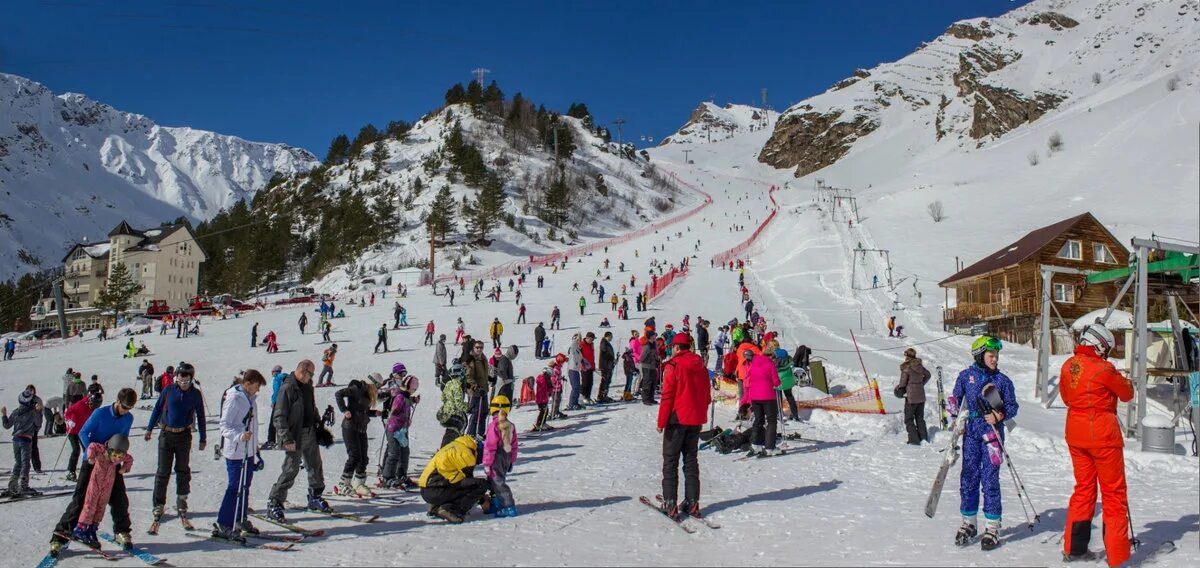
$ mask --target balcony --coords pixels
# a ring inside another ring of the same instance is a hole
[[[943,309],[943,321],[949,324],[983,320],[984,321],[1019,315],[1039,314],[1040,306],[1034,298],[1019,298],[1006,301],[1002,301],[983,304],[969,303],[961,303],[953,308]]]

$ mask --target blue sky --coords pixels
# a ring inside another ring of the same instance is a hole
[[[933,0],[848,2],[638,2],[634,1],[509,3],[244,1],[202,0],[145,2],[6,0],[0,14],[0,70],[40,81],[56,92],[77,91],[123,110],[145,114],[161,124],[191,126],[260,141],[282,142],[304,147],[323,157],[330,141],[338,133],[352,134],[369,121],[381,127],[390,120],[414,120],[438,106],[446,89],[456,81],[468,82],[475,67],[486,67],[508,97],[517,92],[560,112],[574,101],[586,102],[599,124],[624,116],[626,140],[647,134],[657,140],[678,128],[700,101],[756,103],[760,88],[768,88],[769,104],[778,109],[818,93],[858,68],[896,59],[940,34],[953,20],[998,15],[1024,3],[1020,0]]]

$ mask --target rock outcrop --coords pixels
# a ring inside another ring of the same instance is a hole
[[[857,114],[843,121],[844,112],[836,111],[828,113],[812,112],[810,107],[807,113],[791,113],[780,119],[770,138],[758,156],[759,161],[779,168],[797,167],[796,176],[800,177],[819,170],[832,164],[846,155],[855,141],[880,127],[878,121],[864,114]]]

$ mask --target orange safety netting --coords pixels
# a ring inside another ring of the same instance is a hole
[[[686,276],[688,272],[686,268],[682,269],[673,268],[661,277],[652,276],[651,281],[645,288],[646,302],[650,302],[662,294],[675,280]]]
[[[869,385],[850,392],[818,399],[808,400],[798,400],[797,405],[802,408],[815,408],[829,411],[868,414],[885,414],[877,383],[873,379]]]
[[[774,208],[769,215],[765,218],[748,238],[732,248],[717,254],[712,257],[712,263],[719,265],[725,265],[730,261],[740,256],[754,245],[761,234],[775,217],[778,211],[776,202],[774,198],[773,193],[777,190],[777,186],[772,185],[768,192],[768,196]]]
[[[566,250],[542,255],[530,255],[528,260],[516,260],[490,267],[469,271],[463,271],[437,276],[432,282],[436,284],[463,279],[469,281],[516,274],[529,267],[546,267],[571,257],[581,256],[610,246],[627,242],[654,233],[659,230],[690,218],[714,202],[711,195],[676,177],[674,173],[668,172],[676,182],[702,195],[704,199],[702,203],[689,210],[659,222],[648,225],[637,230],[623,235],[570,248]]]

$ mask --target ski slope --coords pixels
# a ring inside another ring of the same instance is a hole
[[[1061,439],[1062,406],[1045,411],[1031,402],[1034,352],[1010,345],[1000,363],[1016,383],[1024,404],[1008,446],[1042,520],[1030,532],[1006,477],[1004,547],[989,554],[952,545],[957,518],[957,476],[952,474],[936,520],[921,514],[945,437],[935,434],[935,446],[907,447],[900,416],[839,415],[814,410],[803,425],[786,425],[824,443],[792,447],[809,450],[778,458],[744,461],[707,452],[701,456],[703,505],[720,528],[688,535],[637,502],[637,496],[659,493],[661,440],[653,427],[657,409],[629,403],[574,413],[554,432],[524,439],[510,482],[522,516],[501,521],[475,514],[459,527],[426,517],[424,504],[332,503],[341,510],[382,515],[378,522],[367,525],[297,511],[289,517],[307,527],[328,529],[327,537],[307,539],[291,553],[235,548],[186,536],[169,520],[157,536],[147,536],[156,450],[140,436],[149,411],[134,410],[133,471],[127,478],[137,544],[177,565],[646,565],[914,564],[929,565],[1056,565],[1064,511],[1071,488],[1069,459]],[[806,342],[826,361],[835,387],[858,388],[864,380],[847,333],[853,328],[863,348],[866,368],[890,392],[903,344],[932,341],[918,347],[928,366],[944,365],[949,382],[969,360],[964,337],[942,340],[934,310],[907,310],[900,316],[911,338],[902,343],[879,331],[892,304],[883,291],[851,291],[848,252],[860,238],[870,247],[871,232],[830,223],[813,205],[812,190],[791,188],[776,193],[782,212],[764,234],[746,279],[752,295],[789,349]],[[391,321],[393,294],[363,309],[339,300],[348,318],[334,320],[333,337],[340,347],[334,378],[340,385],[403,361],[423,382],[411,437],[414,445],[410,475],[417,477],[441,437],[432,372],[432,348],[422,347],[423,325],[430,320],[453,340],[454,318],[463,317],[469,334],[484,335],[493,316],[506,327],[504,342],[521,346],[514,368],[521,378],[542,368],[532,356],[532,328],[556,305],[563,309],[563,330],[554,334],[560,352],[573,332],[597,331],[602,316],[611,318],[618,351],[642,318],[622,323],[591,295],[582,318],[576,307],[606,256],[599,253],[570,261],[558,274],[542,268],[546,288],[524,287],[528,325],[515,325],[516,307],[506,286],[501,304],[459,293],[454,307],[422,288],[405,300],[411,327],[389,333],[390,354],[372,355],[376,328]],[[735,272],[709,269],[707,258],[745,239],[769,209],[767,186],[790,179],[786,173],[721,162],[730,149],[713,144],[711,157],[698,149],[687,167],[672,146],[655,150],[655,158],[669,171],[712,195],[714,204],[676,228],[683,238],[660,233],[611,248],[605,288],[616,292],[629,275],[615,272],[621,260],[644,283],[652,258],[671,263],[693,254],[692,271],[650,307],[661,328],[687,314],[720,323],[741,315]],[[183,359],[196,365],[210,411],[211,434],[221,390],[240,368],[294,367],[301,358],[320,359],[319,334],[298,334],[299,308],[267,310],[224,321],[202,322],[200,336],[178,340],[172,336],[144,335],[158,371]],[[1176,539],[1180,549],[1160,561],[1163,566],[1198,563],[1195,459],[1143,454],[1131,446],[1127,454],[1132,511],[1136,529],[1148,543]],[[57,396],[62,372],[69,366],[100,375],[111,398],[119,387],[133,386],[138,361],[121,359],[123,340],[91,341],[19,354],[5,364],[0,400],[11,406],[24,383],[35,383],[44,397]],[[43,556],[51,529],[67,502],[62,498],[5,505],[0,546],[9,551],[10,565],[32,565]],[[193,453],[192,518],[202,528],[212,523],[225,482],[224,464],[211,460],[211,451]],[[47,473],[32,481],[39,489],[62,488],[63,463],[52,469],[62,437],[40,442]],[[260,509],[283,461],[282,451],[266,451],[267,469],[255,476],[251,505]],[[335,484],[346,456],[336,427],[337,445],[323,452],[327,488]],[[248,347],[252,323],[281,336],[278,355]],[[522,432],[530,427],[537,409],[521,408],[512,417]],[[370,426],[372,473],[382,429],[378,421]],[[69,554],[61,566],[96,565],[96,558]],[[732,425],[732,407],[717,406],[717,424]],[[318,407],[331,403],[335,389],[318,389]],[[11,463],[9,437],[4,435],[0,463]],[[301,500],[306,484],[299,478],[289,498]],[[762,132],[728,142],[751,146]],[[260,415],[266,412],[269,396],[259,396]],[[142,565],[126,558],[112,566]]]

